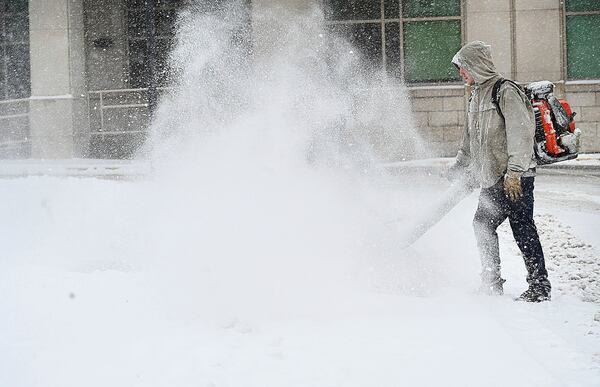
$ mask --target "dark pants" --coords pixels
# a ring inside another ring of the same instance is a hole
[[[496,230],[508,217],[515,240],[523,256],[528,273],[527,280],[530,286],[549,293],[551,287],[547,277],[544,256],[533,217],[534,198],[533,194],[534,186],[534,177],[523,177],[521,180],[523,192],[523,197],[513,202],[504,194],[503,179],[491,187],[481,190],[478,207],[474,217],[473,224],[482,264],[482,279],[485,284],[493,284],[501,281],[498,236]]]

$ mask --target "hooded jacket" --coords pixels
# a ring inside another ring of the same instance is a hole
[[[491,187],[501,179],[508,170],[524,173],[524,176],[533,176],[536,164],[533,152],[534,143],[535,119],[530,101],[519,88],[509,82],[503,83],[499,91],[499,105],[504,117],[498,113],[492,101],[492,90],[495,82],[501,78],[495,68],[492,58],[490,46],[479,40],[466,44],[451,60],[456,66],[465,68],[475,80],[468,106],[467,118],[460,148],[457,155],[457,166],[466,167],[482,188]]]

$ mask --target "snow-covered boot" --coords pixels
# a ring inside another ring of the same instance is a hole
[[[503,284],[506,280],[499,278],[493,281],[482,281],[482,282],[478,290],[478,293],[491,296],[500,296],[504,294],[503,289]]]
[[[543,286],[531,286],[516,299],[517,301],[536,302],[550,301],[551,297],[549,290]]]
[[[543,255],[537,262],[532,259],[525,259],[526,267],[528,272],[527,281],[530,287],[517,299],[521,301],[534,302],[550,301],[551,286],[545,266]]]

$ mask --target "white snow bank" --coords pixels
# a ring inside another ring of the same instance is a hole
[[[327,182],[335,177],[316,181],[319,190],[312,190],[310,177],[295,175],[296,183],[285,179],[278,182],[277,174],[256,175],[239,185],[218,173],[207,181],[206,171],[198,171],[201,185],[163,180],[124,182],[109,180],[40,177],[0,180],[0,201],[12,204],[0,208],[3,257],[0,261],[0,362],[0,385],[23,387],[118,386],[328,386],[465,385],[594,386],[600,378],[600,323],[593,320],[599,306],[576,299],[585,294],[569,276],[586,268],[579,263],[594,257],[575,246],[577,232],[565,226],[577,220],[577,212],[568,209],[559,217],[537,217],[555,289],[553,302],[533,305],[511,301],[525,288],[523,261],[511,247],[513,242],[502,233],[502,253],[507,295],[498,299],[473,295],[478,281],[478,263],[470,223],[477,195],[470,196],[407,252],[398,251],[382,225],[386,218],[352,209],[359,203]],[[435,186],[420,185],[420,198],[401,188],[405,180],[380,186],[378,200],[386,199],[390,209],[410,213]],[[560,237],[567,242],[567,252],[546,243]],[[600,241],[588,235],[585,244],[597,249]],[[543,198],[542,210],[555,208]]]

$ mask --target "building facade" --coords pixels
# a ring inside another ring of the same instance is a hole
[[[152,0],[152,14],[148,12],[149,0],[0,0],[0,158],[129,158],[145,139],[153,90],[170,87],[167,55],[175,33],[174,25],[177,13],[190,0]],[[501,74],[521,82],[546,79],[555,83],[557,95],[567,98],[576,112],[584,152],[600,152],[600,1],[589,0],[247,0],[249,37],[257,47],[268,47],[270,29],[255,16],[270,8],[283,6],[300,11],[316,2],[323,5],[328,31],[345,35],[358,49],[373,69],[384,69],[388,76],[402,80],[409,88],[416,127],[439,156],[455,155],[464,122],[467,93],[449,60],[464,42],[482,39],[492,45],[497,66]],[[155,51],[153,72],[149,73],[149,46]],[[216,6],[224,1],[206,0]]]

